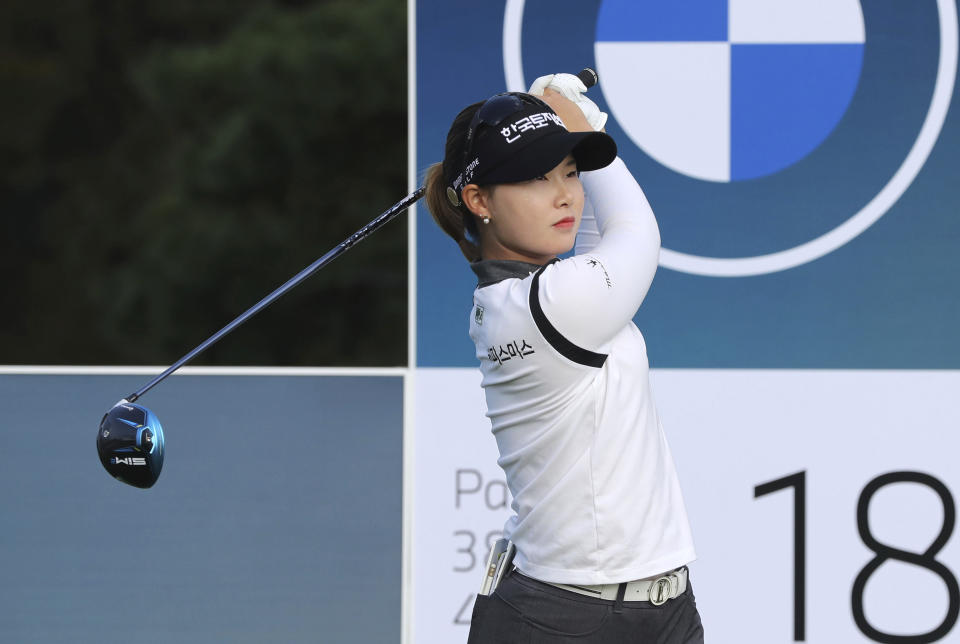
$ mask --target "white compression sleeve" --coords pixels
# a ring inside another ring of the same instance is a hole
[[[619,157],[607,168],[583,174],[584,187],[590,196],[600,239],[589,251],[548,266],[541,275],[539,298],[544,313],[556,329],[573,343],[587,349],[599,351],[632,319],[648,291],[658,264],[660,241],[659,230],[653,213],[643,192]]]
[[[592,202],[592,201],[587,193],[580,225],[576,238],[574,251],[576,255],[586,253],[593,249],[599,242],[601,238]],[[582,173],[582,178],[587,173]]]

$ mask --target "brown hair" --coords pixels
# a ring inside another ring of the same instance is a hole
[[[439,227],[457,243],[461,251],[468,261],[475,262],[481,259],[478,234],[475,215],[462,203],[458,206],[454,206],[447,196],[447,189],[451,184],[453,178],[462,170],[461,166],[464,156],[464,146],[467,130],[475,112],[484,103],[478,102],[467,107],[458,114],[450,128],[447,137],[443,162],[434,164],[428,169],[425,181],[426,193],[425,198],[432,217]]]

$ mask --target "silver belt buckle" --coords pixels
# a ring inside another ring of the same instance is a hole
[[[653,581],[649,589],[648,594],[649,601],[656,606],[660,606],[670,599],[672,587],[671,581],[668,576],[663,576]]]

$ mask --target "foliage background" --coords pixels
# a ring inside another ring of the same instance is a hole
[[[170,364],[406,194],[406,6],[397,0],[262,1],[106,0],[7,0],[0,5],[0,267],[0,364]],[[396,365],[406,363],[406,225],[401,217],[318,273],[197,359],[196,364],[334,365]]]

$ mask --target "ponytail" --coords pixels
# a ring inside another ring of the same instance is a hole
[[[427,205],[434,220],[444,232],[456,242],[469,263],[481,260],[476,217],[462,202],[456,207],[447,196],[447,189],[451,184],[453,178],[462,171],[461,165],[465,154],[463,149],[467,130],[475,112],[479,109],[483,102],[479,102],[471,105],[461,111],[455,119],[448,133],[445,148],[444,161],[433,165],[429,168],[425,180]]]
[[[464,206],[454,207],[446,195],[446,183],[443,176],[443,163],[436,163],[429,168],[425,181],[426,193],[425,198],[432,217],[439,227],[457,243],[461,251],[469,262],[475,262],[481,259],[479,246],[467,237],[468,232],[466,222],[472,221],[472,214],[463,212]]]

